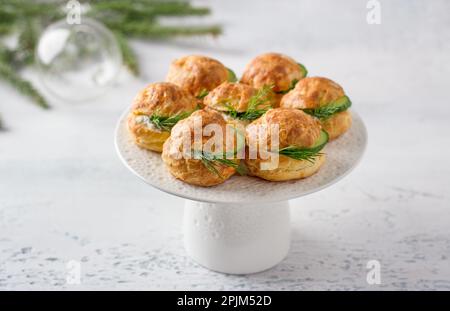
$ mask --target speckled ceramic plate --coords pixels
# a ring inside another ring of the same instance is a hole
[[[155,188],[180,197],[198,201],[218,203],[253,203],[260,202],[264,203],[288,200],[312,193],[328,187],[345,176],[355,167],[362,157],[367,143],[367,132],[363,122],[357,113],[352,108],[353,124],[349,131],[336,140],[328,143],[324,151],[327,155],[327,160],[318,173],[305,179],[293,181],[277,182],[270,182],[254,177],[235,175],[221,185],[208,188],[190,185],[176,179],[167,171],[159,153],[145,150],[135,145],[126,127],[126,120],[127,110],[122,116],[117,125],[115,136],[115,142],[117,151],[124,164],[136,175]]]

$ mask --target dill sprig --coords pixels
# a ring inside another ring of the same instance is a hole
[[[270,97],[272,90],[272,86],[265,86],[258,90],[256,94],[250,97],[247,109],[245,112],[239,112],[233,107],[229,103],[225,102],[224,104],[227,109],[226,113],[235,119],[243,120],[252,121],[260,117],[272,107],[266,103],[270,102]]]
[[[304,111],[304,112],[317,118],[321,120],[325,120],[331,117],[335,114],[346,110],[350,107],[351,107],[351,101],[347,96],[343,96],[337,100],[327,105],[316,108],[306,108],[301,110]]]
[[[279,150],[279,154],[292,158],[296,160],[304,160],[314,164],[316,157],[322,155],[321,151],[328,142],[329,136],[327,132],[321,130],[321,134],[317,142],[313,146],[308,148],[295,146],[290,146],[283,148]]]
[[[208,90],[204,88],[205,89],[202,89],[198,95],[195,97],[198,99],[202,99],[208,95],[209,93],[209,91]]]
[[[163,116],[156,113],[149,116],[147,115],[139,115],[138,118],[137,122],[142,123],[151,124],[158,129],[162,131],[165,131],[170,132],[173,127],[181,120],[188,117],[192,112],[185,112],[170,116]]]
[[[292,158],[296,160],[303,160],[307,161],[311,163],[314,163],[316,157],[321,155],[322,153],[304,148],[300,148],[295,146],[288,146],[290,147],[286,147],[279,150],[279,154]]]
[[[208,153],[202,151],[194,150],[193,153],[193,158],[201,160],[202,164],[211,172],[215,174],[221,178],[223,177],[218,170],[218,167],[222,166],[226,166],[234,168],[240,175],[246,175],[247,171],[246,167],[241,162],[237,163],[235,161],[226,158],[226,153],[219,155]]]

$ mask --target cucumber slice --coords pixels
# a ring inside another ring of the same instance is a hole
[[[352,103],[349,97],[348,96],[344,96],[340,98],[333,102],[329,105],[327,105],[334,108],[339,111],[336,112],[339,112],[344,111],[351,107]]]
[[[329,134],[325,131],[323,130],[322,129],[319,137],[314,144],[314,145],[307,149],[312,150],[318,152],[323,149],[326,144],[328,143],[329,139]]]
[[[307,76],[308,72],[308,71],[304,65],[300,63],[297,63],[301,69],[303,76],[303,78]]]
[[[233,70],[232,70],[229,68],[227,68],[228,74],[228,82],[236,82],[238,80],[236,75]]]
[[[348,96],[343,96],[328,105],[316,108],[310,108],[300,109],[303,111],[308,114],[316,117],[322,120],[325,120],[329,118],[335,114],[346,110],[351,107],[352,103]]]

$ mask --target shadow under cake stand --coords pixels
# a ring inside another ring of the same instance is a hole
[[[120,158],[128,169],[147,183],[160,190],[186,199],[183,224],[184,242],[187,253],[198,263],[205,267],[218,272],[234,274],[249,274],[269,269],[283,260],[289,251],[291,226],[288,200],[304,196],[323,189],[337,182],[351,171],[361,159],[367,143],[367,131],[361,118],[352,109],[353,123],[349,131],[338,139],[328,143],[323,151],[327,156],[326,162],[315,175],[302,180],[279,182],[270,182],[247,176],[234,176],[221,185],[207,188],[190,185],[176,179],[167,171],[159,153],[145,150],[135,144],[126,127],[127,110],[121,117],[116,128],[115,139],[116,148]]]

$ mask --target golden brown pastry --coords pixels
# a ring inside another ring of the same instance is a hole
[[[236,77],[234,73],[220,62],[212,58],[198,55],[190,55],[175,60],[171,63],[166,81],[176,84],[190,92],[194,96],[200,99],[206,96],[209,92],[222,83],[226,81],[235,81]]]
[[[262,115],[269,109],[273,103],[272,93],[270,88],[266,87],[258,90],[248,85],[239,83],[225,82],[213,90],[204,98],[205,109],[210,109],[220,112],[227,122],[233,123],[244,127],[254,120],[258,118]]]
[[[135,98],[128,117],[128,128],[138,146],[151,150],[161,152],[164,141],[169,137],[172,127],[180,120],[187,117],[197,109],[197,101],[191,94],[174,84],[165,82],[155,83],[150,84],[140,92]]]
[[[346,96],[342,87],[333,81],[329,79],[321,77],[310,77],[301,80],[292,91],[285,95],[281,100],[280,106],[284,108],[290,108],[299,109],[318,118],[321,122],[323,129],[328,132],[330,139],[336,138],[346,132],[350,127],[352,122],[352,118],[348,109],[351,105],[351,100]]]
[[[304,178],[316,173],[325,161],[325,155],[319,152],[328,141],[328,136],[325,132],[321,130],[321,126],[318,120],[299,110],[282,108],[278,108],[270,110],[259,119],[247,126],[246,131],[246,139],[248,147],[246,160],[245,161],[250,174],[271,181],[281,181]],[[273,158],[262,157],[260,152],[261,148],[272,152],[272,154],[278,150],[278,164],[269,168],[263,166],[272,162]],[[277,133],[269,130],[271,126],[276,124],[279,128],[278,135],[278,148],[274,145],[276,141],[273,135]],[[251,153],[252,144],[256,144],[258,151],[256,155]],[[258,133],[263,125],[267,130],[263,136]],[[266,143],[262,143],[261,138],[265,138]],[[264,147],[267,144],[268,150]]]
[[[307,69],[290,57],[279,53],[267,53],[258,56],[248,63],[241,78],[241,83],[247,84],[259,89],[265,86],[273,86],[273,91],[277,94],[278,102],[282,95],[294,88],[295,84],[307,75]]]
[[[162,158],[168,169],[173,176],[187,183],[200,186],[212,186],[222,183],[231,177],[239,168],[239,160],[235,154],[236,148],[236,143],[226,143],[227,139],[233,139],[233,142],[237,141],[231,135],[227,135],[227,124],[220,113],[210,110],[198,110],[189,117],[179,122],[173,129],[170,138],[165,142],[163,147]],[[215,132],[211,135],[207,135],[207,127],[213,125],[219,127],[223,135]],[[207,145],[214,139],[215,135],[219,135],[218,143]],[[200,139],[195,144],[195,132],[201,133]],[[196,124],[202,125],[194,131]],[[231,154],[231,158],[223,155]],[[230,133],[234,135],[234,131],[230,131]],[[244,148],[244,142],[241,147]]]

